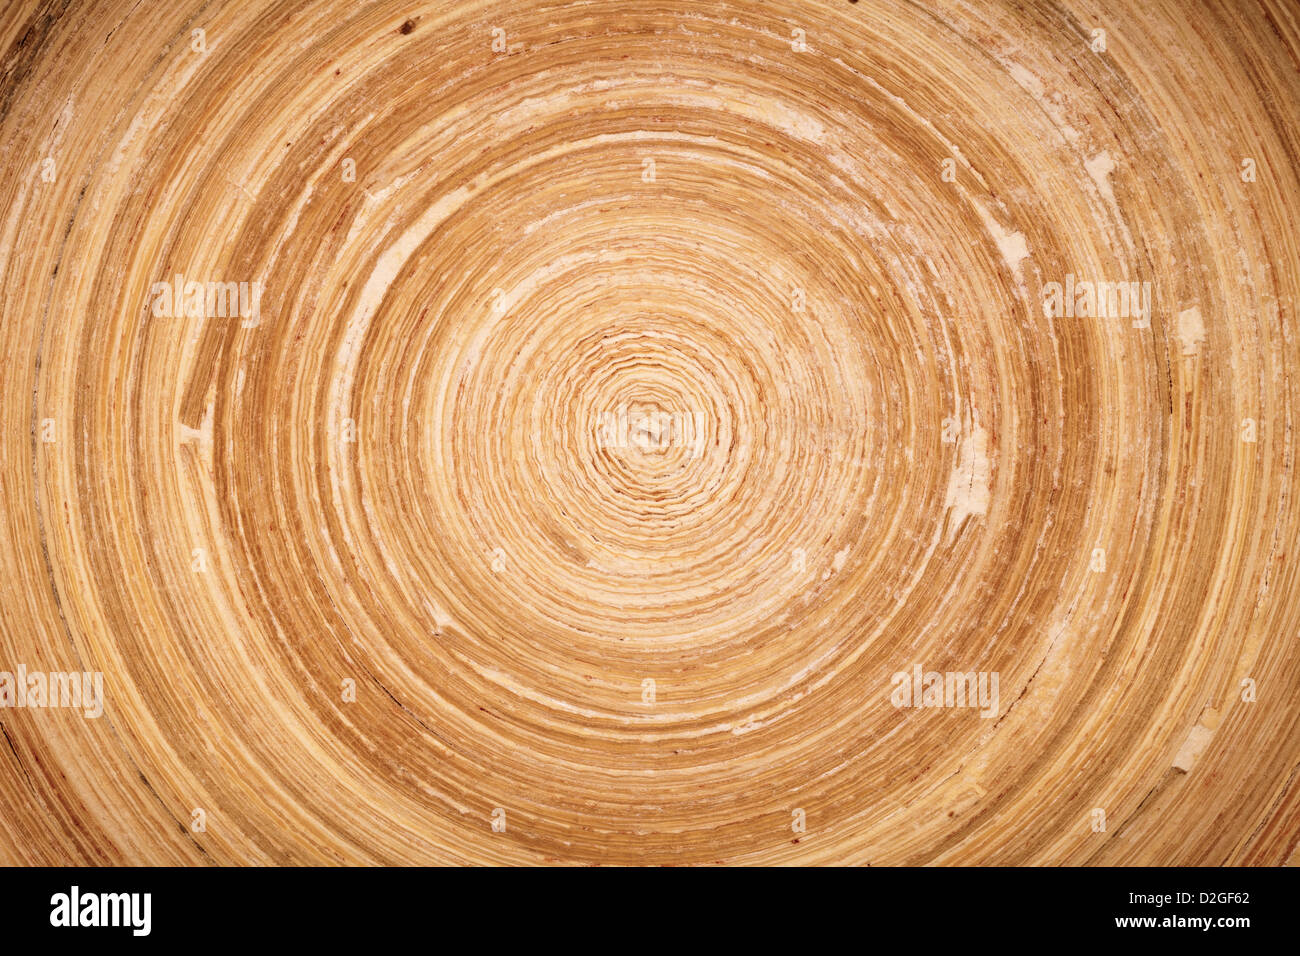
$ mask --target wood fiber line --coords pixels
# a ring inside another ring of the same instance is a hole
[[[0,10],[0,731],[0,864],[1295,864],[1300,856],[1300,583],[1295,572],[1300,164],[1300,20],[1294,1],[1013,3],[685,0],[134,3],[17,1]],[[75,673],[77,701],[48,689]]]

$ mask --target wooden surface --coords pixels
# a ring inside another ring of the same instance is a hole
[[[102,672],[103,716],[49,706],[0,708],[0,863],[402,863],[1295,864],[1300,833],[1300,584],[1296,577],[1300,139],[1300,14],[1294,2],[755,2],[35,3],[19,0],[0,11],[0,310],[0,671]],[[998,698],[987,707],[895,707],[893,674],[997,674]],[[1046,312],[1052,283],[1134,282],[1150,296],[1146,315]],[[158,300],[173,279],[260,289],[256,316],[189,315]]]

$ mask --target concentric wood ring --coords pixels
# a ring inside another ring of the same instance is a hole
[[[1295,861],[1300,822],[1300,594],[1290,554],[1300,525],[1295,455],[1300,127],[1300,20],[1293,4],[776,2],[234,2],[160,4],[14,3],[0,15],[4,295],[0,671],[102,673],[103,716],[28,701],[0,710],[0,860],[10,863],[1019,863],[1276,864]]]

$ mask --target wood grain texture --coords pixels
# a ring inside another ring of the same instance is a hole
[[[1292,0],[1052,2],[406,2],[16,2],[0,10],[0,316],[0,671],[103,673],[103,716],[68,707],[0,707],[0,862],[15,864],[803,863],[808,864],[1295,864],[1300,833],[1300,486],[1295,465],[1300,274],[1300,11]],[[896,675],[916,669],[998,677],[988,706],[898,707]],[[1087,305],[1099,281],[1137,294]]]

